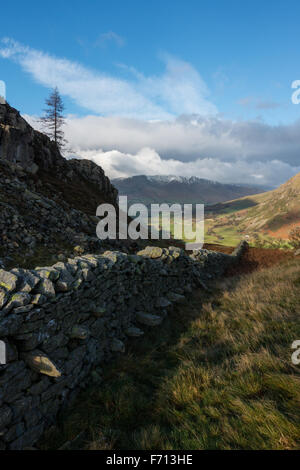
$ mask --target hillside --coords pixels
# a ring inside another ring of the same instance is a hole
[[[238,278],[240,266],[231,269],[226,278],[210,284],[211,291],[197,290],[166,319],[162,330],[148,331],[144,337],[135,339],[127,352],[112,364],[104,366],[101,378],[82,392],[71,408],[61,415],[60,423],[48,433],[38,446],[42,449],[141,450],[202,450],[299,449],[299,367],[291,363],[291,344],[300,333],[297,313],[299,309],[299,297],[298,293],[300,270],[298,261],[289,261],[289,256],[275,250],[267,250],[261,258],[261,251],[254,248],[245,253],[241,264],[249,270],[249,262],[256,260],[257,264],[250,264],[251,270],[278,262],[285,262]]]
[[[300,225],[300,173],[299,173],[274,190],[263,193],[232,200],[225,203],[215,205],[209,208],[206,215],[208,234],[224,234],[227,230],[227,233],[236,234],[240,237],[247,235],[252,238],[256,234],[287,240],[291,229]]]
[[[154,176],[139,175],[126,178],[121,178],[113,179],[112,182],[118,190],[120,195],[127,195],[129,202],[141,202],[147,205],[154,203],[198,203],[213,204],[261,192],[262,188],[257,188],[231,184],[224,184],[196,177]]]
[[[0,343],[2,350],[0,365],[0,450],[23,450],[36,445],[40,448],[139,449],[295,449],[299,438],[297,423],[299,398],[297,369],[291,362],[290,342],[299,337],[298,305],[299,264],[292,251],[253,249],[244,241],[236,249],[211,246],[190,254],[172,242],[172,246],[162,247],[167,240],[142,249],[134,242],[112,241],[112,245],[95,237],[97,219],[94,215],[98,204],[105,201],[117,205],[117,192],[100,167],[87,160],[65,160],[48,138],[32,129],[14,108],[4,105],[0,109]],[[180,178],[165,183],[195,185],[195,179],[185,181]],[[283,270],[273,265],[285,263]],[[268,271],[252,272],[268,266]],[[155,184],[166,184],[156,177]]]
[[[7,104],[0,104],[0,258],[1,264],[7,267],[14,265],[29,266],[53,261],[52,257],[62,252],[69,255],[77,246],[81,250],[94,250],[100,247],[95,232],[97,220],[95,216],[97,206],[103,202],[117,203],[117,191],[111,184],[101,167],[88,160],[67,160],[62,157],[55,145],[48,137],[32,128],[20,115],[18,111]]]

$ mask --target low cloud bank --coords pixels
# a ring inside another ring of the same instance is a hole
[[[205,118],[194,115],[180,117],[174,120],[151,122],[133,119],[95,116],[90,115],[82,118],[71,116],[67,118],[65,131],[72,150],[71,154],[77,158],[88,158],[101,165],[110,178],[143,174],[172,174],[182,176],[196,176],[226,183],[257,184],[276,187],[300,171],[299,159],[300,139],[300,120],[289,126],[273,126],[256,122],[237,122],[216,118]],[[24,116],[34,127],[39,128],[38,122],[32,116]]]

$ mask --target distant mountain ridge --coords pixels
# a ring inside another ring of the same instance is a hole
[[[195,176],[190,177],[170,175],[137,175],[137,176],[117,178],[112,180],[113,185],[118,189],[120,195],[127,195],[129,203],[137,202],[141,202],[147,205],[154,203],[195,203],[214,204],[254,194],[260,193],[266,189],[259,186],[255,187],[235,184],[225,184]]]

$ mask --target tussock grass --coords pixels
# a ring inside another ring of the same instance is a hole
[[[197,291],[186,305],[178,307],[169,316],[159,330],[149,330],[144,337],[130,343],[126,354],[105,367],[103,384],[91,386],[80,395],[74,405],[61,417],[59,426],[46,436],[41,448],[57,448],[64,442],[73,438],[84,428],[87,432],[82,448],[91,449],[163,449],[295,449],[300,447],[300,367],[291,363],[291,343],[300,337],[300,293],[299,288],[300,262],[293,262],[238,278],[228,278],[213,286],[210,294]]]

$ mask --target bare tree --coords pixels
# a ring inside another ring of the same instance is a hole
[[[55,87],[52,91],[49,97],[46,101],[47,108],[45,110],[45,116],[41,118],[42,123],[46,134],[49,138],[55,142],[60,151],[62,151],[65,145],[66,141],[64,138],[64,133],[62,129],[65,123],[65,119],[63,113],[64,109],[64,105],[61,97],[57,87]]]

